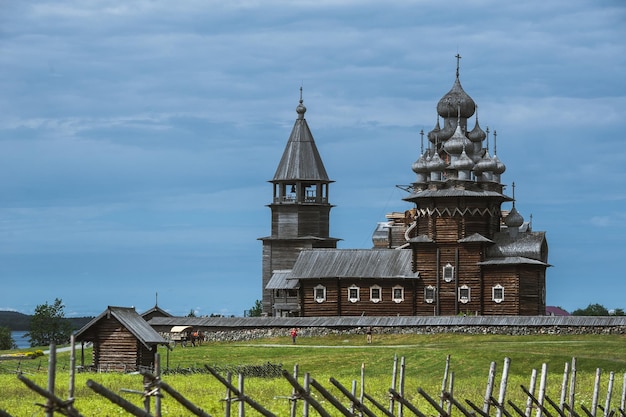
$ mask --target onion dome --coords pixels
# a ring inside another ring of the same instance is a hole
[[[299,101],[299,103],[296,109],[296,111],[298,115],[298,119],[303,119],[306,111],[306,107],[303,105],[303,101],[302,96]]]
[[[440,116],[446,118],[457,113],[457,108],[460,108],[460,117],[465,118],[471,117],[474,113],[476,105],[472,98],[464,91],[459,80],[458,75],[451,90],[441,98],[437,105],[437,111]]]
[[[491,159],[494,161],[496,165],[494,169],[493,168],[493,173],[499,175],[505,172],[506,168],[505,164],[501,162],[497,156],[498,155],[493,155],[495,156]]]
[[[475,142],[481,142],[486,139],[486,134],[480,127],[478,122],[478,118],[476,118],[476,121],[475,126],[467,135],[470,141]]]
[[[496,167],[496,163],[490,156],[488,150],[487,150],[479,162],[475,165],[474,170],[474,171],[478,173],[487,172],[493,172]]]
[[[427,136],[430,142],[435,143],[439,140],[439,133],[441,130],[439,122],[439,117],[437,117],[437,122],[435,127],[429,132]]]
[[[460,156],[453,164],[452,168],[461,171],[467,171],[472,170],[473,166],[474,168],[474,163],[472,159],[468,156],[464,148]]]
[[[412,170],[416,173],[424,173],[428,172],[427,166],[427,162],[425,157],[422,153],[419,158],[412,164]]]
[[[427,164],[427,169],[432,172],[442,171],[446,168],[446,164],[440,157],[438,153],[436,151],[430,160]]]
[[[449,154],[454,155],[460,155],[464,151],[465,147],[473,146],[472,144],[466,136],[462,132],[459,124],[458,123],[453,135],[444,144],[444,148]]]
[[[512,209],[504,220],[505,225],[510,228],[518,228],[523,224],[524,220],[523,218],[516,209],[514,205],[513,205]]]

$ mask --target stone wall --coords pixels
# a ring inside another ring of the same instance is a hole
[[[562,334],[626,334],[626,326],[596,326],[590,327],[580,326],[456,326],[449,326],[398,327],[372,327],[373,334],[437,334],[444,333],[477,334],[526,335],[547,334],[551,335]],[[266,327],[268,328],[252,328],[225,330],[205,330],[205,341],[227,341],[232,342],[279,337],[290,338],[290,328]],[[365,335],[365,327],[346,328],[342,329],[323,327],[306,327],[298,329],[298,337],[317,337],[329,335]]]

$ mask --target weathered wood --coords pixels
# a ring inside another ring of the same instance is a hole
[[[370,402],[381,412],[386,416],[389,417],[395,417],[394,414],[389,411],[388,411],[386,407],[380,403],[366,392],[363,393],[364,398],[368,400]]]
[[[211,415],[207,413],[203,410],[195,405],[176,390],[164,381],[149,372],[145,371],[139,372],[144,376],[148,378],[157,386],[162,389],[166,392],[179,403],[192,413],[197,416],[204,417],[211,417]]]
[[[474,417],[474,414],[465,408],[461,403],[456,400],[451,392],[442,392],[442,397],[452,405],[455,407],[464,414],[465,417]],[[447,414],[451,416],[451,411],[448,411]]]
[[[353,414],[339,401],[328,391],[319,383],[313,378],[310,381],[311,386],[315,388],[318,392],[342,414],[347,417],[353,417]]]
[[[321,417],[332,417],[321,405],[315,398],[311,396],[309,390],[301,386],[296,379],[291,376],[287,370],[283,370],[283,377],[295,388],[299,395],[306,399],[308,404],[309,404],[319,413]],[[305,375],[305,381],[311,382],[309,381],[312,380]]]
[[[377,417],[375,413],[374,413],[359,400],[354,394],[349,391],[335,379],[331,377],[330,382],[342,392],[353,404],[355,409],[364,414],[371,417]],[[351,412],[354,413],[354,410]]]
[[[74,399],[65,401],[60,398],[56,396],[48,390],[42,388],[30,380],[25,376],[19,373],[17,376],[19,380],[23,382],[28,388],[47,399],[50,405],[46,406],[47,410],[49,406],[50,412],[54,413],[55,408],[64,410],[68,416],[75,417],[83,417],[73,406]]]
[[[418,393],[424,398],[425,398],[428,403],[439,412],[440,416],[444,417],[448,417],[449,416],[447,412],[433,399],[421,388],[418,388]]]
[[[255,401],[243,394],[240,390],[235,387],[224,378],[215,370],[207,365],[205,365],[205,369],[215,377],[220,382],[225,386],[227,386],[240,400],[245,402],[261,414],[267,417],[276,417],[273,413],[266,409]]]
[[[407,400],[400,395],[397,391],[392,388],[389,389],[390,394],[394,397],[395,401],[399,403],[407,408],[412,412],[419,417],[427,417],[427,415],[423,413]]]
[[[90,379],[88,379],[86,385],[95,392],[102,396],[106,398],[113,403],[121,407],[128,412],[137,417],[153,417],[151,414],[140,408],[131,403],[123,398],[110,391],[101,385]]]

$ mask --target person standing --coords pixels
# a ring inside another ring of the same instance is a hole
[[[372,340],[372,330],[371,326],[368,326],[366,330],[367,342],[369,344],[371,344]]]
[[[296,328],[292,328],[290,333],[292,338],[292,344],[296,344],[297,333],[297,329]]]

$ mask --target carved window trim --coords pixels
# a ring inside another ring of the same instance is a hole
[[[400,286],[401,285],[397,285],[393,287],[392,292],[392,298],[395,303],[400,303],[404,301],[404,287]]]
[[[353,284],[348,289],[348,301],[352,303],[357,303],[360,299],[360,288],[357,286]]]
[[[471,289],[466,285],[462,285],[458,290],[458,294],[459,302],[465,304],[471,301]]]
[[[317,303],[321,303],[326,301],[326,296],[327,292],[326,291],[326,287],[320,284],[315,287],[314,288],[314,298]]]
[[[374,285],[370,287],[370,301],[374,303],[378,303],[383,300],[382,299],[382,289],[379,285]]]
[[[500,303],[505,300],[504,299],[504,295],[505,295],[503,286],[499,284],[498,284],[492,287],[492,300],[496,303]]]
[[[454,280],[455,267],[453,266],[449,263],[448,263],[442,268],[442,272],[443,280],[446,282],[450,282]]]
[[[424,288],[424,299],[426,303],[432,303],[435,301],[436,293],[436,287],[430,285]]]

